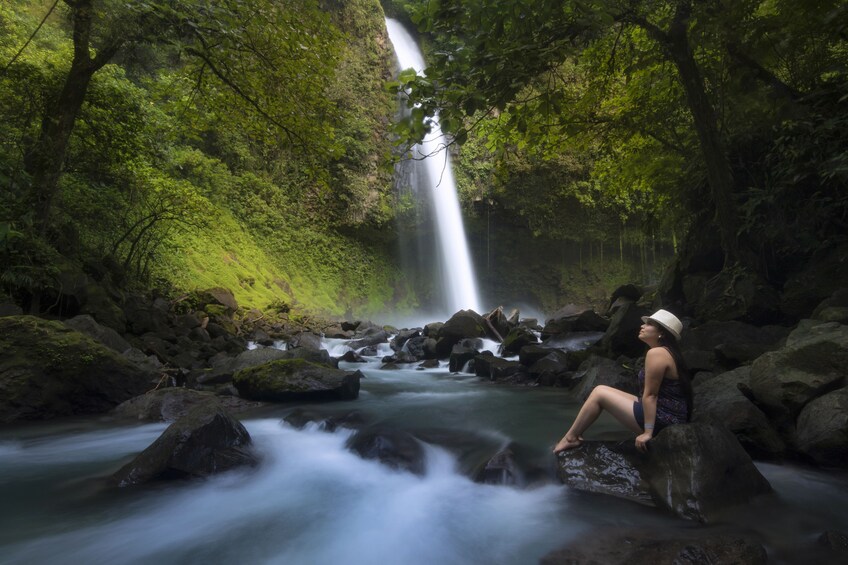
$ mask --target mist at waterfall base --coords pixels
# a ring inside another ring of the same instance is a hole
[[[450,155],[436,115],[430,130],[421,144],[414,146],[409,154],[398,166],[396,177],[397,191],[412,197],[417,217],[410,227],[403,223],[399,226],[402,265],[408,276],[418,281],[419,288],[424,287],[423,281],[429,281],[429,291],[422,292],[422,308],[416,315],[418,319],[444,320],[458,310],[469,309],[480,312],[481,306],[472,262],[464,229]],[[423,56],[411,35],[396,20],[386,19],[387,31],[398,60],[399,70],[411,68],[421,75],[425,66]]]

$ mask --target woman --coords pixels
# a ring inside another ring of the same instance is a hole
[[[679,319],[668,311],[660,309],[652,315],[643,318],[638,338],[649,346],[645,359],[645,367],[639,374],[641,398],[605,385],[596,386],[581,408],[571,427],[553,449],[554,453],[577,447],[583,442],[582,434],[598,417],[604,409],[632,431],[639,434],[635,441],[638,450],[646,451],[648,441],[663,428],[669,425],[688,422],[691,416],[693,394],[687,369],[681,355],[678,343],[682,329],[682,324]]]

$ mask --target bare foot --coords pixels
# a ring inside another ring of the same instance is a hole
[[[561,439],[553,449],[553,453],[557,453],[578,447],[582,444],[582,439],[581,437],[570,439],[566,436]]]

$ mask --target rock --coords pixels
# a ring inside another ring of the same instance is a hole
[[[461,310],[455,314],[444,324],[439,331],[436,347],[436,353],[439,359],[444,359],[448,358],[454,345],[463,339],[470,338],[479,338],[486,337],[485,329],[486,325],[482,317],[472,310]]]
[[[552,552],[540,559],[540,565],[575,565],[579,564],[594,565],[643,565],[666,564],[682,565],[727,564],[766,565],[768,554],[762,545],[742,537],[732,535],[700,534],[689,532],[682,534],[659,532],[655,529],[629,530],[594,531],[580,536],[564,548]]]
[[[594,388],[599,385],[606,385],[635,395],[639,394],[638,376],[631,370],[624,367],[615,361],[595,355],[591,355],[588,359],[581,364],[577,371],[576,377],[582,380],[576,396],[584,403]]]
[[[750,458],[733,435],[723,427],[705,423],[693,423],[685,425],[674,425],[664,429],[649,445],[648,457],[637,460],[637,466],[656,503],[681,517],[702,522],[714,521],[727,508],[748,502],[755,496],[771,492],[771,486],[754,465]]]
[[[600,348],[611,357],[616,357],[622,355],[633,357],[641,356],[646,349],[645,344],[638,339],[639,330],[643,323],[641,318],[651,313],[646,309],[634,303],[629,303],[617,309],[613,315],[609,326],[599,344]]]
[[[843,324],[848,324],[848,288],[841,288],[828,298],[820,303],[813,312],[811,318],[826,322],[837,322]]]
[[[233,383],[241,397],[254,400],[263,400],[280,402],[302,400],[350,400],[358,397],[362,373],[358,371],[352,373],[298,359],[276,360],[257,366],[244,369],[234,374]]]
[[[354,351],[349,350],[343,354],[339,359],[339,361],[354,363],[364,363],[367,361],[363,357]]]
[[[610,303],[613,303],[620,298],[625,298],[631,302],[637,302],[642,298],[643,290],[638,286],[634,284],[625,284],[615,289],[611,295],[610,299]]]
[[[438,368],[441,365],[437,359],[427,359],[418,365],[417,368],[418,369]]]
[[[89,315],[79,315],[64,322],[68,327],[85,334],[113,350],[119,353],[129,350],[132,346],[112,328],[100,325]]]
[[[274,360],[287,359],[291,358],[291,353],[273,348],[256,348],[256,349],[244,351],[235,358],[221,362],[212,368],[210,372],[198,378],[198,382],[202,384],[218,384],[230,381],[235,373],[244,369],[264,364]]]
[[[361,349],[358,353],[363,357],[376,357],[378,354],[377,348],[373,346],[369,346]]]
[[[811,458],[820,465],[843,467],[848,467],[848,387],[824,395],[813,400],[804,407],[797,419],[795,441],[798,450]]]
[[[128,299],[124,306],[124,312],[127,323],[126,324],[128,331],[136,335],[142,335],[148,333],[152,333],[156,335],[168,335],[173,333],[169,326],[169,314],[166,303],[164,309],[161,304],[155,306],[139,296]]]
[[[296,335],[290,342],[290,346],[292,349],[297,348],[305,348],[315,350],[321,350],[322,346],[321,337],[309,332],[303,332]]]
[[[577,384],[574,373],[571,371],[567,353],[556,349],[549,349],[547,355],[537,361],[528,368],[528,375],[532,378],[537,379],[540,385],[547,386],[562,386],[571,387]]]
[[[465,339],[453,346],[449,361],[449,371],[453,373],[462,371],[466,364],[477,356],[482,346],[482,340],[478,339]]]
[[[366,347],[375,346],[379,344],[388,342],[388,333],[384,330],[380,329],[362,337],[359,339],[349,342],[348,346],[354,349],[358,349]]]
[[[152,375],[158,374],[163,365],[155,355],[147,355],[139,349],[133,347],[122,353],[122,356],[139,367],[144,371]]]
[[[690,369],[722,372],[743,365],[749,364],[758,357],[765,353],[782,347],[790,329],[779,326],[769,326],[759,327],[739,321],[718,321],[712,320],[684,332],[681,342],[681,347],[684,357]]]
[[[651,506],[655,504],[650,492],[642,482],[642,478],[633,461],[640,455],[636,452],[632,441],[622,442],[610,442],[586,441],[578,448],[569,450],[558,455],[558,475],[561,483],[578,490],[612,496]]]
[[[433,322],[425,325],[423,330],[422,335],[426,337],[430,337],[436,340],[439,336],[441,329],[445,324],[441,322]]]
[[[407,432],[397,430],[367,429],[356,432],[347,442],[347,447],[364,459],[375,459],[392,468],[408,471],[417,475],[423,475],[425,470],[425,453],[421,442]]]
[[[20,420],[39,420],[71,415],[104,413],[126,400],[144,392],[153,386],[152,381],[155,375],[142,369],[119,354],[87,336],[60,323],[29,316],[0,317],[0,404],[0,422],[8,423]]]
[[[103,286],[90,282],[81,289],[79,315],[90,315],[100,324],[121,333],[126,332],[126,318],[124,312],[116,303]]]
[[[361,428],[366,422],[365,418],[359,411],[352,411],[337,415],[327,416],[319,411],[299,408],[295,410],[285,417],[283,421],[295,428],[302,429],[311,423],[316,423],[322,431],[332,432],[340,428],[357,429]]]
[[[491,355],[479,355],[474,358],[475,374],[479,377],[485,378],[493,381],[508,380],[506,379],[521,381],[526,377],[527,368],[515,361],[510,361]]]
[[[518,354],[520,363],[528,367],[550,354],[554,349],[544,346],[545,345],[530,344],[521,348]]]
[[[757,273],[747,270],[736,270],[728,271],[722,270],[717,273],[701,273],[688,275],[682,280],[686,300],[692,307],[696,318],[726,321],[731,320],[739,320],[761,325],[779,322],[785,317],[779,308],[780,296],[776,289]]]
[[[227,289],[219,287],[215,287],[206,290],[197,292],[194,301],[198,308],[203,310],[208,311],[204,306],[213,305],[217,305],[222,306],[226,309],[228,314],[231,315],[238,310],[239,306],[232,292]]]
[[[354,331],[358,329],[362,322],[360,321],[344,321],[340,324],[343,331]]]
[[[767,353],[758,358],[752,365],[750,385],[753,396],[767,414],[782,423],[793,421],[807,403],[820,396],[845,385],[845,369],[848,365],[848,327],[840,324],[804,321],[789,335],[785,346],[779,350]]]
[[[723,425],[735,435],[744,449],[754,457],[770,459],[782,458],[786,451],[786,445],[763,412],[752,403],[741,391],[749,387],[751,367],[741,367],[706,380],[696,380],[694,386],[695,404],[693,414],[693,421],[704,422],[712,422]]]
[[[401,351],[389,356],[384,356],[381,361],[384,363],[401,364],[408,364],[417,362],[419,360],[417,358],[409,353]]]
[[[491,326],[502,338],[496,341],[501,341],[501,339],[508,334],[511,328],[517,324],[517,313],[515,323],[511,324],[510,323],[504,313],[502,305],[493,310],[484,316],[484,319],[488,321]]]
[[[803,270],[789,277],[784,284],[780,304],[781,310],[793,320],[808,318],[817,306],[843,288],[848,277],[848,244],[844,243],[817,254],[807,262]]]
[[[503,485],[516,485],[521,483],[521,475],[512,450],[507,448],[499,452],[486,462],[474,478],[475,482],[486,484]]]
[[[169,426],[158,439],[128,464],[113,475],[113,480],[122,487],[145,483],[156,480],[207,476],[247,465],[252,466],[257,465],[257,459],[248,449],[251,444],[250,435],[241,423],[236,420],[220,405],[204,403],[194,408],[186,415]]]
[[[538,343],[538,339],[534,333],[524,327],[518,326],[510,331],[503,341],[500,348],[502,354],[506,356],[518,355],[521,349],[528,345]]]
[[[404,345],[409,339],[421,336],[421,329],[405,329],[399,331],[395,337],[390,342],[390,346],[393,351],[401,351]]]
[[[848,537],[845,533],[833,530],[829,530],[822,533],[817,540],[819,544],[844,556],[848,556]]]
[[[186,415],[196,406],[207,403],[224,405],[226,409],[232,412],[240,411],[257,406],[256,402],[248,402],[235,397],[229,397],[223,398],[211,392],[205,392],[179,387],[171,387],[154,390],[121,403],[113,410],[112,414],[118,417],[127,417],[139,420],[150,421],[174,421]]]

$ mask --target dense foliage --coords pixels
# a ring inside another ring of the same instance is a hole
[[[591,206],[608,233],[616,234],[615,217],[637,219],[667,234],[692,228],[719,233],[727,267],[738,263],[775,278],[783,267],[818,248],[845,239],[848,198],[842,105],[848,92],[846,76],[848,9],[843,2],[811,0],[610,2],[604,0],[563,2],[408,0],[393,2],[394,8],[416,21],[431,43],[431,61],[424,78],[404,73],[397,88],[406,90],[421,114],[440,113],[441,125],[459,142],[472,192],[526,218],[536,233],[584,232],[584,225],[569,218],[569,202]],[[405,129],[409,140],[422,135],[414,123]]]
[[[391,76],[380,5],[369,0],[293,1],[252,0],[247,2],[182,1],[172,2],[89,0],[63,1],[15,0],[0,6],[0,116],[5,126],[0,134],[0,259],[3,289],[24,303],[37,302],[42,290],[58,287],[58,274],[77,263],[98,280],[120,286],[189,288],[218,285],[232,288],[245,304],[262,307],[278,300],[342,315],[347,310],[372,311],[406,294],[387,243],[392,215],[390,171],[383,164],[390,149],[385,133],[396,103],[382,85]]]

